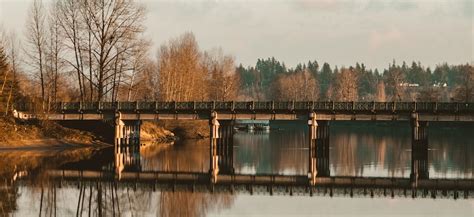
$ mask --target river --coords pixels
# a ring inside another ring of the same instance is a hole
[[[333,195],[321,191],[313,196],[303,193],[288,194],[283,191],[273,194],[263,191],[248,192],[242,191],[235,192],[202,190],[191,188],[162,187],[126,182],[97,180],[52,180],[45,171],[57,169],[107,171],[113,171],[114,157],[114,148],[95,150],[13,151],[0,151],[0,166],[4,179],[0,193],[0,214],[18,216],[54,216],[258,216],[397,216],[401,215],[418,216],[474,216],[474,204],[472,186],[468,196],[455,199],[451,196],[442,196],[441,191],[435,199],[428,197],[406,197],[399,193],[394,197],[361,193],[351,197],[341,193]],[[376,177],[409,178],[411,171],[411,144],[410,127],[408,123],[386,122],[375,123],[369,122],[355,123],[339,122],[330,124],[328,175],[340,177]],[[272,122],[270,132],[236,132],[233,137],[230,166],[232,173],[245,175],[274,174],[289,176],[305,176],[308,172],[308,129],[305,123],[282,122]],[[428,129],[428,169],[429,179],[474,180],[474,127],[466,125],[432,123]],[[209,140],[187,140],[171,144],[157,144],[128,150],[124,171],[140,172],[155,171],[207,173],[209,169]]]

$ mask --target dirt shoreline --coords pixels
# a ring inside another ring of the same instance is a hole
[[[56,122],[50,121],[24,122],[16,120],[12,118],[0,118],[0,131],[4,131],[0,135],[0,151],[55,149],[77,148],[90,147],[105,147],[114,145],[105,141],[100,132],[90,132],[63,126]],[[207,122],[201,122],[197,121],[192,124],[179,122],[180,123],[164,121],[157,122],[144,121],[141,127],[140,136],[142,143],[173,143],[178,140],[195,139],[200,139],[208,137],[208,129]]]

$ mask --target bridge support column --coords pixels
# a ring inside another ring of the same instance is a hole
[[[419,121],[417,113],[413,113],[411,118],[412,132],[412,148],[411,171],[410,178],[412,182],[412,187],[417,187],[419,179],[426,179],[429,177],[428,158],[428,143],[427,134],[428,122],[424,121],[425,122]]]
[[[115,169],[116,175],[117,173],[120,179],[121,170],[122,171],[124,167],[124,162],[123,155],[121,150],[121,146],[122,138],[124,137],[125,125],[121,118],[121,114],[119,112],[115,117],[115,123],[114,144],[114,151],[115,165]]]
[[[131,121],[124,121],[121,117],[121,113],[117,113],[115,117],[115,127],[114,144],[115,166],[116,174],[120,177],[121,172],[125,166],[125,162],[132,161],[132,158],[130,158],[130,155],[126,155],[125,153],[131,153],[134,149],[139,148],[140,144],[140,131],[141,121],[137,120]],[[126,156],[127,156],[131,159],[125,159]]]
[[[310,184],[311,185],[315,185],[317,172],[316,150],[316,146],[317,132],[318,124],[316,120],[316,114],[317,113],[313,112],[309,114],[308,127],[309,125],[309,161],[308,176]]]
[[[329,168],[329,121],[316,121],[316,113],[310,113],[308,122],[309,128],[309,166],[308,177],[311,185],[316,185],[316,177],[325,177],[330,175]]]
[[[211,178],[211,182],[216,184],[217,180],[217,176],[219,172],[218,160],[219,160],[217,149],[219,134],[219,127],[220,125],[217,119],[217,115],[216,111],[211,113],[210,126],[210,171],[209,171]]]

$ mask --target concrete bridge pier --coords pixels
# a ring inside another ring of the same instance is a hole
[[[308,148],[309,158],[308,176],[310,184],[311,185],[315,185],[317,173],[316,146],[317,132],[318,124],[316,120],[316,114],[317,113],[313,112],[309,114],[308,127],[309,125],[309,141]]]
[[[220,121],[219,132],[219,137],[217,143],[217,153],[219,157],[218,160],[218,164],[219,172],[225,174],[234,174],[233,159],[233,145],[234,123],[231,119],[230,121]]]
[[[130,161],[131,160],[130,155],[125,153],[132,153],[136,148],[140,146],[140,129],[141,123],[139,120],[127,121],[122,120],[122,116],[120,112],[115,114],[115,122],[114,145],[115,167],[116,173],[120,178],[120,175],[125,166],[126,161]],[[129,157],[130,159],[125,159]]]
[[[316,185],[316,177],[329,176],[329,121],[316,121],[316,112],[309,113],[308,127],[309,125],[309,168],[308,175],[309,181],[311,185]]]
[[[411,172],[410,177],[413,187],[418,187],[418,179],[429,179],[428,156],[428,133],[427,135],[428,122],[424,121],[419,121],[418,114],[414,112],[411,117],[412,135],[412,147]]]
[[[219,134],[220,123],[217,119],[217,112],[211,112],[211,117],[209,122],[210,126],[210,167],[209,171],[211,178],[211,182],[216,184],[217,180],[217,176],[219,172],[219,164],[218,166],[219,157],[217,148],[218,144]]]

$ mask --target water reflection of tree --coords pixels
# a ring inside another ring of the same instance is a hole
[[[234,196],[230,194],[222,193],[214,193],[214,194],[199,192],[191,192],[182,191],[178,192],[161,192],[159,198],[159,216],[166,217],[171,216],[178,216],[197,217],[206,216],[207,212],[211,210],[216,210],[227,209],[231,207],[234,202]]]
[[[472,178],[474,175],[474,158],[472,158],[474,151],[474,140],[472,137],[472,127],[464,127],[457,125],[452,126],[443,124],[432,124],[429,129],[428,133],[429,137],[429,158],[432,166],[435,171],[443,176],[450,174],[455,174],[456,177]]]
[[[409,173],[409,167],[411,160],[411,156],[409,151],[411,143],[409,132],[405,130],[398,130],[391,126],[385,126],[381,127],[373,126],[339,126],[332,127],[330,137],[330,141],[332,149],[330,158],[334,165],[334,174],[341,175],[346,175],[359,176],[364,175],[364,168],[376,167],[388,171],[388,176],[404,176]]]
[[[10,185],[6,183],[2,183],[1,185],[0,183],[0,216],[9,216],[7,215],[17,209],[17,206],[16,201],[19,196],[18,192],[18,188],[15,186]]]
[[[4,152],[0,153],[0,217],[11,213],[17,209],[16,200],[20,197],[18,187],[14,181],[22,176],[27,174],[32,177],[32,181],[30,184],[33,186],[41,186],[45,180],[43,170],[47,168],[55,168],[67,162],[82,159],[90,154],[92,150],[87,148],[83,149],[63,150],[40,150],[14,151]],[[48,200],[44,208],[48,208],[50,212],[54,206],[51,204],[54,200]],[[40,188],[33,188],[37,194],[38,193],[44,196],[45,192],[41,191]],[[46,195],[54,195],[53,192],[46,192]]]
[[[203,139],[198,140],[186,140],[174,145],[159,144],[154,147],[153,146],[142,149],[140,151],[142,157],[141,166],[144,171],[150,170],[169,171],[196,172],[207,172],[209,169],[209,140]]]
[[[58,216],[65,215],[88,216],[144,216],[149,215],[155,212],[157,216],[183,216],[194,217],[205,216],[209,211],[225,209],[231,207],[234,201],[234,195],[222,193],[213,193],[182,191],[178,191],[174,192],[169,189],[165,189],[157,192],[152,191],[151,185],[141,185],[127,184],[123,183],[116,185],[112,182],[80,182],[78,187],[76,182],[72,183],[66,183],[59,189],[59,183],[49,180],[40,187],[28,186],[32,188],[37,188],[31,199],[39,209],[40,216]],[[66,201],[67,196],[64,192],[73,195],[79,195],[74,200]],[[152,207],[154,201],[158,203],[156,207]],[[57,193],[60,191],[65,191],[62,193]]]
[[[255,169],[255,173],[281,173],[297,175],[306,174],[307,170],[308,155],[307,150],[307,134],[301,131],[286,129],[283,133],[280,131],[275,131],[270,133],[254,134],[242,133],[236,134],[234,138],[235,144],[237,146],[235,166],[237,171],[242,170],[244,166],[249,166]]]
[[[330,141],[332,148],[330,159],[334,166],[333,171],[339,175],[364,175],[363,169],[376,166],[380,169],[388,171],[388,176],[406,176],[410,173],[411,153],[411,145],[410,126],[406,123],[390,123],[379,125],[371,123],[362,124],[358,125],[335,125],[331,130],[331,134]],[[433,123],[428,129],[429,153],[428,159],[435,172],[444,176],[451,174],[459,178],[468,178],[473,176],[474,160],[471,156],[474,145],[474,141],[468,136],[472,128],[463,128],[459,126],[455,126],[448,129]],[[449,134],[445,133],[449,130]]]

